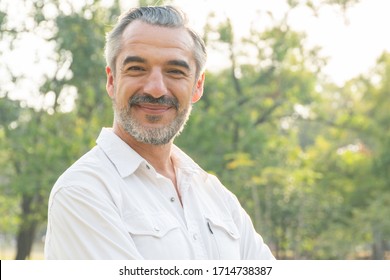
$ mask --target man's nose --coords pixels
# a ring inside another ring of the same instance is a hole
[[[147,78],[146,82],[144,86],[144,93],[148,94],[154,97],[154,98],[158,98],[162,96],[167,95],[168,91],[166,85],[163,73],[162,73],[161,69],[153,69],[150,73],[150,74]]]

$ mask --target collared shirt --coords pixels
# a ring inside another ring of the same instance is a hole
[[[48,214],[48,225],[45,246],[45,259],[229,259],[274,259],[269,247],[264,243],[262,238],[254,229],[250,218],[240,205],[236,197],[222,185],[216,177],[205,172],[183,152],[174,145],[172,153],[182,204],[180,202],[173,184],[169,179],[157,173],[149,163],[124,142],[110,128],[103,128],[97,140],[97,145],[71,166],[57,181],[50,194]]]

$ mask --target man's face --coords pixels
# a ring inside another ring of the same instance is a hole
[[[113,101],[115,120],[116,124],[120,126],[131,136],[139,142],[156,145],[161,145],[170,142],[182,129],[190,114],[192,103],[196,102],[202,96],[204,76],[196,77],[196,66],[193,53],[193,40],[185,29],[169,28],[150,25],[141,21],[135,21],[126,28],[122,37],[122,47],[116,61],[115,77],[111,69],[107,67],[107,91]]]

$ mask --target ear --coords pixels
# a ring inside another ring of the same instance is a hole
[[[115,93],[114,86],[114,76],[112,71],[110,67],[108,66],[106,66],[106,73],[107,77],[106,88],[108,95],[112,98],[114,98],[114,91]]]
[[[204,86],[205,77],[205,73],[203,72],[199,77],[196,83],[194,91],[192,98],[192,103],[197,103],[195,102],[199,101],[203,94]]]

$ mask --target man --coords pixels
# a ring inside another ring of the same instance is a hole
[[[206,49],[200,37],[188,27],[183,14],[178,9],[168,7],[144,7],[131,10],[120,17],[117,24],[107,37],[106,45],[107,73],[107,91],[113,103],[114,121],[112,128],[103,128],[97,140],[97,145],[74,164],[59,178],[52,190],[49,202],[48,225],[45,252],[46,259],[274,259],[268,247],[254,229],[249,217],[241,207],[236,197],[223,186],[216,177],[206,173],[173,143],[174,138],[180,133],[190,114],[192,105],[202,97],[205,75]]]

